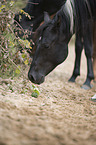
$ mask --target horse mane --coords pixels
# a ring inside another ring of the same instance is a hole
[[[34,36],[34,40],[35,40],[40,37],[44,29],[50,25],[50,23],[53,23],[53,26],[56,21],[57,21],[58,17],[61,17],[61,20],[62,26],[66,25],[66,30],[67,34],[71,32],[72,34],[72,31],[75,31],[75,33],[79,30],[81,30],[83,34],[86,30],[86,26],[87,26],[89,22],[89,18],[91,21],[93,16],[94,15],[92,11],[92,7],[94,6],[93,10],[96,12],[95,8],[96,4],[96,0],[92,0],[90,5],[90,0],[67,0],[66,2],[56,14],[52,20],[48,23],[45,23],[38,28],[37,29]],[[72,27],[76,26],[75,27],[75,28]],[[71,29],[76,29],[74,30]],[[73,19],[75,20],[72,20]]]
[[[69,21],[70,25],[70,29],[72,32],[72,28],[74,24],[73,23],[74,20],[75,24],[75,30],[77,31],[81,29],[83,34],[86,30],[86,26],[87,26],[89,22],[89,18],[92,22],[93,16],[94,14],[96,15],[95,13],[96,11],[95,9],[96,9],[96,8],[94,8],[93,9],[95,12],[94,13],[93,15],[92,8],[92,6],[91,6],[93,4],[93,6],[95,2],[96,4],[96,0],[92,0],[94,2],[91,2],[92,3],[91,5],[90,6],[90,1],[90,0],[67,0],[65,4],[64,4],[59,12],[59,13],[56,14],[62,13],[64,14],[63,18],[66,17],[66,21],[68,23],[67,21]]]

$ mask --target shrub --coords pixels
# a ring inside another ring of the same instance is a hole
[[[31,48],[30,43],[28,40],[19,38],[19,37],[15,35],[14,31],[15,27],[14,22],[14,16],[15,12],[14,12],[16,1],[8,0],[1,0],[0,5],[0,37],[0,78],[3,74],[5,78],[5,75],[9,77],[10,76],[18,74],[20,74],[21,71],[20,64],[19,65],[17,64],[22,62],[22,64],[27,65],[29,64],[29,56],[26,49],[27,49]],[[22,54],[21,52],[22,49]]]

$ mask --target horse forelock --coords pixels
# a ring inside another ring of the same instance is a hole
[[[42,38],[42,34],[44,30],[45,29],[51,24],[49,23],[44,23],[38,27],[34,34],[33,39],[33,40],[35,44],[32,50],[32,54],[34,54],[36,50],[36,42],[37,40],[41,40]]]
[[[43,24],[39,26],[35,32],[34,37],[34,41],[36,41],[40,36],[41,38],[41,36],[43,32],[50,24],[50,22],[48,23],[43,23]]]

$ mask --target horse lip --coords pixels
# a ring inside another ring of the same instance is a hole
[[[43,83],[44,82],[44,78],[46,77],[42,76],[38,81],[37,79],[37,84],[39,85]]]

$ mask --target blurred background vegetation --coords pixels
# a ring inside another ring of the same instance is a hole
[[[28,1],[29,0],[15,0],[16,3],[15,4],[17,10],[25,7]]]
[[[19,12],[20,10],[21,9],[25,7],[27,3],[27,0],[1,0],[0,3],[0,77],[7,78],[5,77],[10,77],[19,76],[24,69],[25,68],[28,66],[29,62],[29,55],[26,50],[26,48],[30,47],[30,42],[27,42],[29,41],[25,39],[25,40],[20,38],[15,35],[14,30],[15,29],[14,22],[14,18],[15,14]],[[22,53],[21,54],[20,50],[23,49]],[[21,66],[22,64],[22,68]]]

